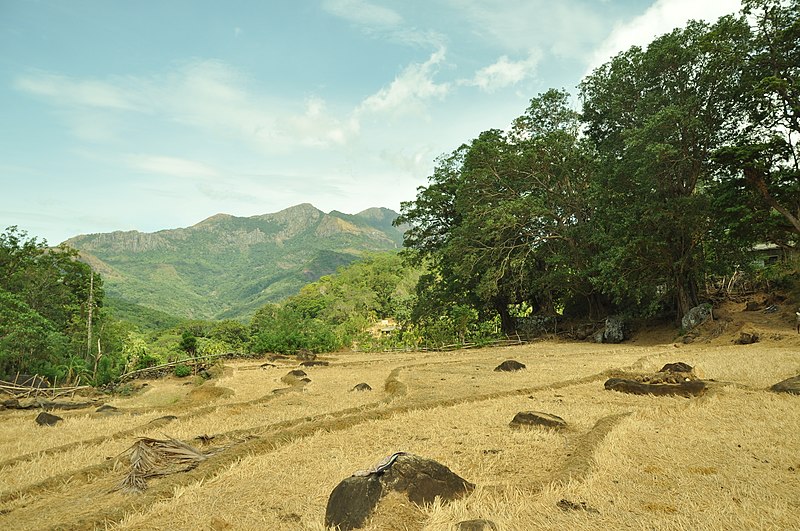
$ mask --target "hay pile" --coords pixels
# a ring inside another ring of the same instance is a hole
[[[121,454],[121,458],[127,456],[131,465],[130,471],[114,490],[137,493],[147,489],[147,478],[163,476],[190,470],[196,467],[200,462],[205,460],[215,452],[204,453],[176,439],[167,436],[166,440],[147,438],[140,438],[127,450]]]

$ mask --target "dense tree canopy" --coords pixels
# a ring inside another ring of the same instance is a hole
[[[529,109],[506,130],[489,130],[438,160],[428,186],[420,188],[415,200],[403,204],[399,222],[411,225],[404,244],[431,265],[431,273],[420,282],[417,316],[446,311],[450,304],[500,316],[506,333],[513,329],[512,313],[521,306],[543,315],[559,312],[597,316],[613,310],[642,315],[664,313],[679,317],[701,301],[703,284],[708,276],[747,267],[746,251],[756,243],[774,242],[794,251],[799,238],[800,195],[797,144],[800,103],[800,11],[797,0],[749,0],[742,15],[721,17],[715,24],[694,21],[654,40],[646,48],[632,47],[593,72],[581,83],[582,114],[570,109],[568,94],[553,89],[532,99]]]
[[[44,374],[48,376],[73,379],[77,373],[88,374],[95,370],[99,356],[97,340],[101,338],[106,325],[102,311],[103,291],[101,278],[93,274],[90,267],[77,260],[77,251],[63,246],[52,248],[14,227],[9,227],[0,237],[0,374],[8,377],[17,372]]]

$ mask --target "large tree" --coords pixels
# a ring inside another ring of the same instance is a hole
[[[578,281],[576,251],[582,248],[578,241],[581,232],[575,229],[588,221],[587,192],[591,161],[578,137],[578,115],[569,108],[567,93],[552,90],[533,99],[526,113],[514,122],[510,132],[490,129],[438,161],[428,187],[419,189],[416,201],[404,203],[398,223],[407,223],[412,227],[406,234],[405,245],[431,264],[431,276],[421,284],[429,291],[419,300],[426,304],[431,297],[441,302],[431,308],[436,312],[446,303],[468,305],[482,312],[494,312],[500,316],[504,332],[512,333],[514,325],[508,306],[525,302],[542,312],[553,311],[565,296],[586,283]]]
[[[754,23],[749,42],[749,53],[743,67],[743,80],[737,100],[741,126],[734,131],[732,145],[716,154],[716,158],[730,173],[722,182],[728,188],[754,194],[760,200],[754,206],[773,215],[770,230],[765,236],[776,243],[789,246],[796,245],[800,231],[800,149],[797,142],[800,137],[800,0],[746,0],[744,4],[744,11]]]
[[[702,189],[716,172],[711,156],[727,144],[740,123],[737,106],[750,30],[744,19],[727,16],[712,25],[694,21],[655,40],[645,49],[634,47],[620,54],[588,76],[582,83],[583,114],[587,134],[597,149],[601,170],[595,183],[595,200],[598,207],[597,234],[603,250],[599,262],[598,284],[620,302],[639,303],[654,311],[665,296],[679,317],[699,302],[698,288],[703,276],[704,250],[713,243],[708,236],[715,222],[709,214],[709,198]]]

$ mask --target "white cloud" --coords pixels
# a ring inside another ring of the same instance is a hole
[[[310,97],[305,105],[284,99],[268,97],[251,89],[249,78],[222,61],[212,60],[198,60],[186,63],[169,72],[146,77],[111,78],[104,80],[75,78],[39,71],[32,71],[16,79],[15,86],[18,90],[43,98],[55,107],[66,112],[61,113],[75,135],[83,140],[102,142],[121,137],[116,128],[122,129],[128,124],[126,112],[145,113],[172,124],[180,124],[226,140],[241,141],[266,152],[285,152],[300,146],[325,147],[342,143],[359,129],[351,117],[339,118],[327,111],[324,99]]]
[[[128,155],[127,160],[128,164],[134,168],[147,172],[175,177],[190,178],[211,178],[218,175],[217,171],[204,163],[177,157],[159,156],[136,154],[138,155]]]
[[[491,93],[499,89],[514,85],[525,79],[533,77],[536,71],[537,66],[541,58],[541,54],[537,51],[533,51],[528,58],[518,61],[512,61],[506,55],[502,56],[494,63],[477,71],[473,79],[461,81],[460,84],[476,86],[486,92]]]
[[[56,101],[62,105],[84,107],[93,107],[123,110],[136,110],[138,102],[125,90],[111,82],[92,80],[75,80],[59,75],[41,71],[33,71],[19,77],[14,82],[15,89]]]
[[[399,25],[403,22],[403,17],[395,11],[388,8],[371,3],[364,0],[325,0],[322,5],[323,9],[332,14],[356,24],[368,28],[380,28],[395,27]]]
[[[448,0],[455,14],[461,17],[474,36],[483,40],[491,46],[516,54],[527,53],[531,50],[548,51],[557,57],[568,58],[581,58],[591,46],[605,35],[604,22],[593,3],[575,0],[560,0],[556,2],[551,0]]]
[[[587,74],[609,60],[613,56],[634,46],[646,47],[654,38],[669,32],[678,27],[684,27],[689,20],[703,20],[714,23],[720,16],[738,12],[741,8],[741,0],[719,0],[709,1],[687,0],[657,0],[646,12],[630,21],[616,26],[602,44],[595,50],[590,59]]]
[[[443,98],[450,91],[450,85],[446,83],[436,83],[433,78],[439,64],[445,60],[445,49],[441,47],[438,51],[434,52],[426,62],[409,64],[395,79],[391,84],[365,99],[359,108],[358,113],[365,111],[376,113],[386,113],[390,114],[423,109],[426,101],[432,98]]]

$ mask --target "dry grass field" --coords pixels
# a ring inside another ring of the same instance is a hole
[[[620,345],[543,341],[520,346],[439,353],[339,353],[323,357],[331,365],[304,369],[312,381],[306,385],[289,385],[281,380],[297,363],[277,360],[276,367],[260,368],[265,360],[229,361],[222,376],[205,382],[173,378],[149,382],[145,389],[129,397],[108,397],[105,402],[120,409],[110,417],[90,410],[55,412],[65,420],[54,427],[37,426],[34,411],[0,411],[0,529],[229,530],[322,530],[329,492],[343,479],[399,450],[437,460],[477,486],[469,496],[452,503],[419,507],[398,496],[387,497],[367,525],[372,530],[454,530],[459,521],[481,518],[492,520],[500,530],[572,529],[800,529],[800,396],[768,392],[769,385],[800,373],[800,337],[793,331],[788,307],[777,314],[744,311],[730,303],[692,344],[684,344],[669,330],[644,331]],[[191,470],[148,480],[148,489],[136,494],[114,490],[130,469],[121,454],[141,437],[179,439],[213,455]],[[694,365],[712,383],[710,391],[700,398],[637,396],[604,390],[603,381],[616,372],[652,373],[666,363],[681,361]],[[563,417],[569,425],[566,430],[510,429],[509,422],[518,411],[542,411]],[[496,373],[492,369],[507,358],[525,363],[528,369],[514,373]],[[762,339],[753,345],[733,345],[741,330],[757,331]],[[360,381],[372,385],[373,391],[350,391]]]

